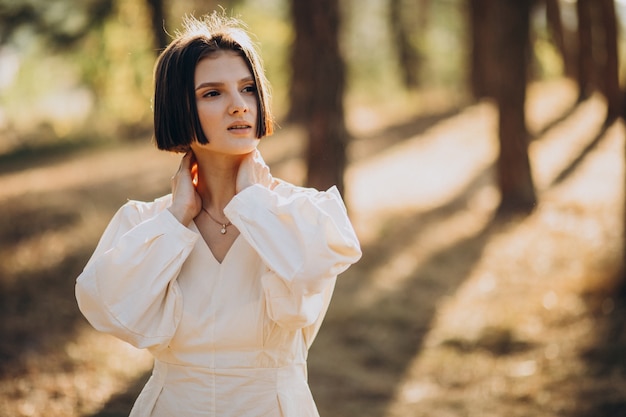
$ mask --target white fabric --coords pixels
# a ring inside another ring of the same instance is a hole
[[[156,358],[153,373],[133,407],[131,417],[312,417],[318,414],[306,380],[306,357],[329,305],[337,276],[361,257],[359,242],[347,217],[345,207],[336,188],[321,192],[282,182],[272,190],[259,185],[249,187],[237,194],[225,209],[225,214],[240,232],[221,264],[217,261],[193,224],[188,228],[179,223],[167,209],[172,202],[169,195],[149,203],[130,201],[121,208],[111,221],[86,267],[77,280],[76,295],[81,311],[96,329],[112,334],[140,348],[148,348]]]

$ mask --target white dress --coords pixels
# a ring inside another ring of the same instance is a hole
[[[360,246],[336,187],[324,192],[280,182],[273,190],[255,184],[236,195],[223,212],[241,233],[221,263],[216,260],[193,222],[188,228],[178,222],[167,209],[171,203],[171,194],[149,203],[130,201],[121,208],[111,221],[83,272],[77,279],[76,295],[80,309],[94,327],[139,347],[149,349],[155,358],[153,374],[133,406],[131,417],[310,417],[319,416],[307,382],[307,354],[328,307],[337,276],[361,257]]]

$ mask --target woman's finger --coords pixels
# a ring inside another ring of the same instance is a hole
[[[181,158],[177,172],[172,176],[172,180],[173,179],[178,175],[184,171],[186,169],[188,169],[189,164],[189,160],[188,153],[187,153]]]
[[[180,169],[183,170],[189,170],[191,166],[191,159],[193,154],[191,152],[187,152],[182,158],[181,160]]]

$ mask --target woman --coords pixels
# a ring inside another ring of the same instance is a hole
[[[172,193],[151,202],[128,201],[114,216],[82,274],[77,278],[76,295],[81,311],[96,329],[115,335],[137,347],[149,349],[155,358],[153,373],[131,411],[131,416],[305,417],[318,415],[307,381],[306,356],[330,302],[337,275],[359,259],[362,252],[340,196],[335,187],[325,192],[298,187],[272,177],[257,148],[260,138],[272,134],[272,118],[268,103],[268,87],[256,49],[237,21],[214,14],[200,21],[189,17],[184,29],[158,58],[155,71],[154,119],[156,143],[159,149],[185,153],[172,180]]]

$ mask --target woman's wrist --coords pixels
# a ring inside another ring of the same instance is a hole
[[[170,206],[168,209],[173,216],[182,224],[186,226],[188,226],[191,222],[192,221],[194,216],[189,215],[187,210],[178,207]]]

